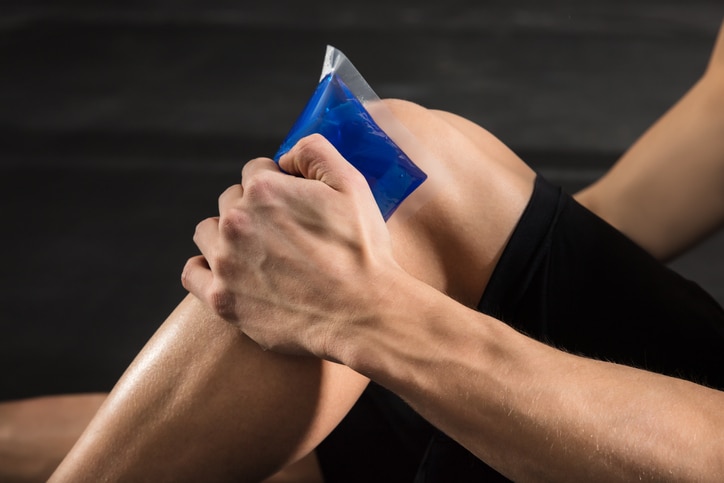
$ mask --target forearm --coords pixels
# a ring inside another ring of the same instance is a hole
[[[339,347],[346,347],[339,357],[354,368],[406,399],[418,412],[500,472],[517,481],[565,481],[676,480],[713,481],[724,477],[724,397],[721,393],[688,382],[614,364],[590,360],[562,352],[523,336],[504,324],[465,307],[420,284],[408,280],[398,286],[396,301],[385,304],[386,312],[374,325],[356,327]]]
[[[579,201],[638,243],[661,260],[670,259],[699,241],[724,222],[724,83],[724,29],[722,29],[706,72],[692,88],[642,135],[601,179],[575,196]]]
[[[263,351],[235,328],[213,315],[192,296],[188,296],[170,316],[128,369],[79,441],[54,475],[51,481],[191,481],[229,479],[256,481],[309,452],[344,415],[366,384],[366,380],[341,366],[309,358],[285,356]]]

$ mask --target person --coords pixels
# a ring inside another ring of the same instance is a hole
[[[52,477],[51,481],[130,480],[221,480],[260,481],[278,471],[277,482],[297,471],[319,478],[316,455],[326,480],[334,482],[342,470],[364,479],[366,470],[381,470],[390,481],[464,481],[493,471],[513,480],[720,479],[724,475],[721,308],[702,291],[664,267],[638,245],[662,260],[677,254],[722,223],[723,217],[719,179],[722,158],[724,50],[721,33],[708,68],[700,81],[628,151],[606,176],[576,197],[621,231],[619,232],[542,179],[493,136],[463,118],[399,101],[387,101],[391,110],[444,165],[451,187],[410,217],[382,222],[363,180],[322,138],[308,138],[280,161],[284,170],[307,179],[282,174],[268,158],[246,164],[241,182],[220,197],[220,216],[200,223],[195,238],[203,255],[189,260],[183,283],[192,293],[174,311],[124,375]],[[348,412],[381,427],[392,415],[396,452],[390,458],[349,418]],[[674,198],[681,209],[661,210],[661,201]],[[397,466],[380,469],[374,461],[391,461]]]

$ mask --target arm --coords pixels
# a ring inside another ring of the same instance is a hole
[[[395,251],[363,179],[321,138],[307,138],[280,160],[284,170],[310,179],[283,176],[270,160],[255,160],[246,166],[241,186],[232,188],[222,196],[221,217],[200,224],[196,240],[205,258],[190,259],[184,273],[184,285],[261,345],[283,352],[305,353],[341,362],[382,384],[408,401],[418,412],[498,470],[518,480],[566,480],[660,478],[712,479],[723,474],[724,460],[722,438],[724,397],[721,392],[640,370],[569,355],[529,339],[500,322],[476,312],[405,272],[397,263]],[[272,313],[279,324],[258,323],[248,316],[248,310]],[[282,305],[277,293],[286,294]]]
[[[262,349],[190,295],[169,317],[131,365],[51,481],[95,481],[101,478],[195,480],[234,475],[245,481],[256,481],[311,451],[341,419],[366,385],[367,379],[344,366],[313,358],[284,356]],[[531,194],[533,174],[511,151],[502,149],[494,157],[474,147],[464,134],[426,109],[404,102],[387,102],[391,109],[442,163],[438,166],[422,166],[442,173],[456,190],[446,190],[404,220],[393,215],[387,226],[396,259],[407,272],[468,305],[476,304],[504,245]],[[251,300],[245,307],[248,317],[273,327],[284,314],[273,313]],[[276,299],[296,314],[295,299],[278,289]],[[277,246],[290,259],[294,252],[271,240],[268,247]],[[500,156],[509,164],[519,163],[515,171],[501,165]],[[322,300],[335,291],[329,290],[316,298]],[[350,212],[342,212],[338,216],[347,221]],[[478,162],[470,167],[470,158]]]
[[[396,289],[380,293],[379,311],[369,321],[335,332],[332,357],[340,360],[400,395],[427,419],[493,467],[515,481],[720,481],[724,476],[724,393],[695,384],[624,366],[575,356],[534,341],[496,320],[465,307],[400,272],[384,275]]]
[[[724,220],[724,122],[724,28],[723,24],[705,73],[697,83],[632,145],[615,165],[599,180],[576,195],[580,202],[627,235],[659,259],[669,260],[693,245],[719,227]]]

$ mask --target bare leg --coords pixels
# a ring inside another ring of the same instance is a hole
[[[724,24],[718,38],[707,70],[700,80],[631,147],[605,176],[575,196],[580,202],[609,222],[661,260],[668,260],[695,244],[720,226],[724,220]]]
[[[721,89],[724,84],[724,34],[720,34],[709,68],[704,76],[685,97],[660,119],[621,159],[612,171],[601,180],[577,195],[578,199],[662,259],[667,259],[689,246],[721,223],[723,212],[720,185],[724,147],[721,140],[724,100]],[[463,146],[451,146],[461,139],[453,135],[454,142],[440,143],[442,136],[430,136],[438,121],[426,115],[417,118],[417,108],[403,103],[390,103],[396,113],[417,131],[432,140],[431,144],[439,153],[447,149],[468,155],[463,162],[466,166],[450,166],[450,170],[460,169],[464,172],[472,164],[489,165],[492,160],[525,183],[529,176],[529,170],[515,155],[482,129],[466,120],[448,113],[436,112],[436,116],[464,134]],[[446,236],[435,236],[428,232],[438,208],[427,209],[428,214],[420,217],[417,227],[427,232],[426,243],[432,255],[427,262],[433,267],[421,276],[472,304],[488,276],[485,267],[494,264],[495,254],[490,250],[477,279],[460,277],[460,261],[465,257],[444,260],[438,255],[448,242]],[[396,226],[393,230],[402,242],[400,252],[404,257],[412,238],[420,235],[413,229]],[[470,251],[471,245],[464,239],[457,243]],[[485,162],[475,159],[483,151]],[[447,162],[455,163],[451,156],[443,156]],[[209,363],[221,372],[221,364]],[[415,243],[409,253],[416,254]],[[466,190],[464,182],[460,187],[462,193]],[[88,406],[79,406],[90,413]],[[165,343],[170,337],[160,339]]]
[[[0,480],[7,483],[16,482],[45,482],[76,441],[106,397],[106,394],[83,394],[82,395],[50,396],[7,402],[0,404]]]
[[[199,301],[189,295],[170,316],[125,373],[78,442],[53,476],[53,481],[141,481],[179,481],[260,480],[312,450],[314,445],[343,415],[367,382],[342,366],[311,359],[290,358],[263,351],[225,322],[210,315]],[[309,428],[310,421],[316,421],[316,427]]]
[[[367,380],[342,366],[313,359],[282,356],[262,350],[223,321],[210,314],[201,303],[189,295],[170,316],[131,365],[50,481],[226,480],[259,481],[309,453],[343,417],[367,384]],[[449,176],[449,187],[410,218],[389,220],[397,259],[410,273],[469,305],[477,304],[497,260],[532,192],[534,173],[514,156],[505,155],[507,165],[473,142],[442,115],[402,101],[388,101],[388,105],[407,126],[437,157]],[[497,153],[507,153],[506,148],[491,136],[486,147]],[[484,130],[470,126],[479,135]]]
[[[113,472],[127,475],[131,465],[147,476],[153,474],[147,454],[161,459],[171,453],[191,468],[203,466],[206,477],[213,466],[221,474],[243,474],[255,446],[253,439],[271,445],[268,419],[288,417],[291,422],[271,453],[262,451],[266,457],[253,463],[261,469],[257,474],[265,474],[306,452],[342,416],[366,382],[356,375],[315,361],[283,361],[259,351],[187,299],[171,317],[115,389],[112,400],[93,422],[93,431],[82,439],[57,476],[77,473],[77,466],[96,461],[109,451],[122,455]],[[623,156],[609,174],[576,196],[582,202],[660,258],[668,259],[717,227],[724,216],[721,183],[724,155],[723,130],[724,37],[721,33],[706,75]],[[493,248],[504,245],[505,229],[496,231],[502,236],[483,247],[464,236],[454,238],[440,226],[440,220],[452,214],[463,234],[477,215],[483,223],[493,222],[473,209],[461,220],[462,197],[479,188],[479,176],[455,177],[457,200],[454,196],[427,208],[416,220],[402,226],[390,221],[402,258],[409,270],[469,304],[476,302],[499,252]],[[477,125],[444,111],[431,114],[404,103],[390,102],[391,108],[447,163],[451,172],[469,173],[472,165],[483,171],[497,164],[497,175],[482,174],[490,179],[506,179],[501,188],[524,193],[531,172],[513,153]],[[177,435],[197,435],[215,411],[226,424],[236,417],[242,421],[203,430],[200,434],[213,434],[207,452],[197,448],[185,453],[193,444]],[[291,394],[301,410],[291,415],[284,407],[264,406]],[[224,432],[223,428],[241,428],[253,417],[259,422],[257,430]],[[81,404],[73,411],[85,422],[96,408]],[[510,221],[520,203],[512,203],[510,213],[499,212],[492,217]],[[451,136],[438,128],[440,119],[458,131]],[[308,459],[296,466],[306,475],[314,461]],[[165,475],[175,474],[176,466],[163,464]],[[463,256],[445,257],[442,252],[453,253],[463,248]],[[471,258],[479,271],[464,269]],[[241,380],[246,390],[234,387]],[[132,437],[141,430],[145,437]]]

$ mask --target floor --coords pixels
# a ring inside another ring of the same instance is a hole
[[[3,225],[0,312],[0,362],[6,369],[0,377],[0,400],[52,393],[107,390],[184,293],[178,278],[185,260],[196,252],[190,237],[198,220],[214,214],[217,194],[237,180],[245,159],[273,153],[316,85],[327,43],[344,51],[380,97],[399,97],[464,115],[488,128],[543,174],[572,192],[596,179],[659,116],[686,91],[703,71],[724,10],[721,0],[558,1],[431,1],[303,2],[271,0],[259,5],[227,1],[135,2],[111,0],[90,8],[74,0],[9,0],[0,6],[0,191]],[[724,301],[724,236],[716,236],[671,265]]]

